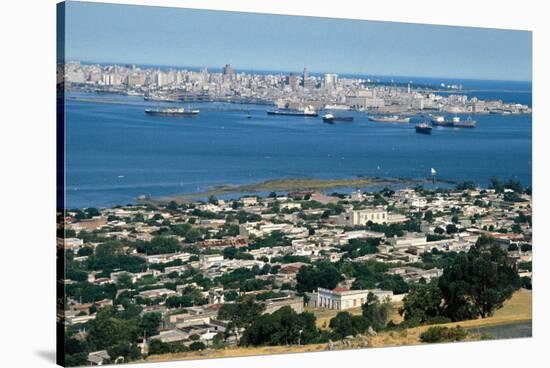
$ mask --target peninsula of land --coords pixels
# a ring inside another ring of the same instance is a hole
[[[225,185],[213,186],[206,191],[153,198],[140,197],[137,201],[151,203],[163,203],[174,201],[178,203],[189,202],[198,199],[213,196],[222,196],[234,194],[270,192],[322,191],[341,188],[360,188],[378,186],[390,186],[394,185],[407,186],[416,186],[429,183],[450,184],[455,184],[454,180],[422,178],[417,179],[407,178],[395,178],[363,177],[359,176],[354,178],[330,179],[302,178],[286,178],[269,180],[258,183],[235,185]]]

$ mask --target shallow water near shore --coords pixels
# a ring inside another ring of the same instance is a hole
[[[476,333],[481,335],[485,334],[490,336],[491,338],[498,339],[519,338],[532,337],[532,321],[527,321],[529,322],[524,322],[507,324],[468,329],[469,332]]]

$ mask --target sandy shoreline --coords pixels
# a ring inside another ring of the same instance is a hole
[[[325,179],[303,178],[290,178],[269,180],[258,183],[237,185],[227,185],[215,186],[205,191],[201,192],[171,195],[154,198],[138,199],[140,203],[163,203],[174,201],[181,203],[187,202],[211,196],[219,196],[240,193],[283,192],[302,191],[314,191],[327,190],[341,188],[358,188],[372,186],[410,185],[411,186],[432,183],[432,180],[428,178],[420,179],[394,178],[379,178],[357,177],[346,179]],[[457,181],[441,179],[435,179],[435,183],[446,184],[455,184]]]

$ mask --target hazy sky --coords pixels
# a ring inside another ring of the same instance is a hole
[[[66,60],[185,66],[220,67],[229,62],[237,69],[300,71],[306,65],[311,72],[326,72],[379,75],[488,79],[515,80],[531,80],[532,47],[531,32],[460,27],[450,27],[399,23],[332,19],[169,8],[91,3],[68,2],[66,10]]]

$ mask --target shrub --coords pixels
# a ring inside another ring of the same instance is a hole
[[[431,343],[446,342],[461,341],[465,339],[468,334],[466,330],[459,326],[451,328],[437,326],[435,327],[430,327],[420,335],[421,342]]]
[[[193,351],[202,350],[206,348],[205,344],[201,342],[195,341],[189,345],[190,350]]]
[[[443,324],[448,323],[453,321],[450,318],[442,316],[436,316],[429,318],[426,322],[426,324],[432,325],[433,324]]]

